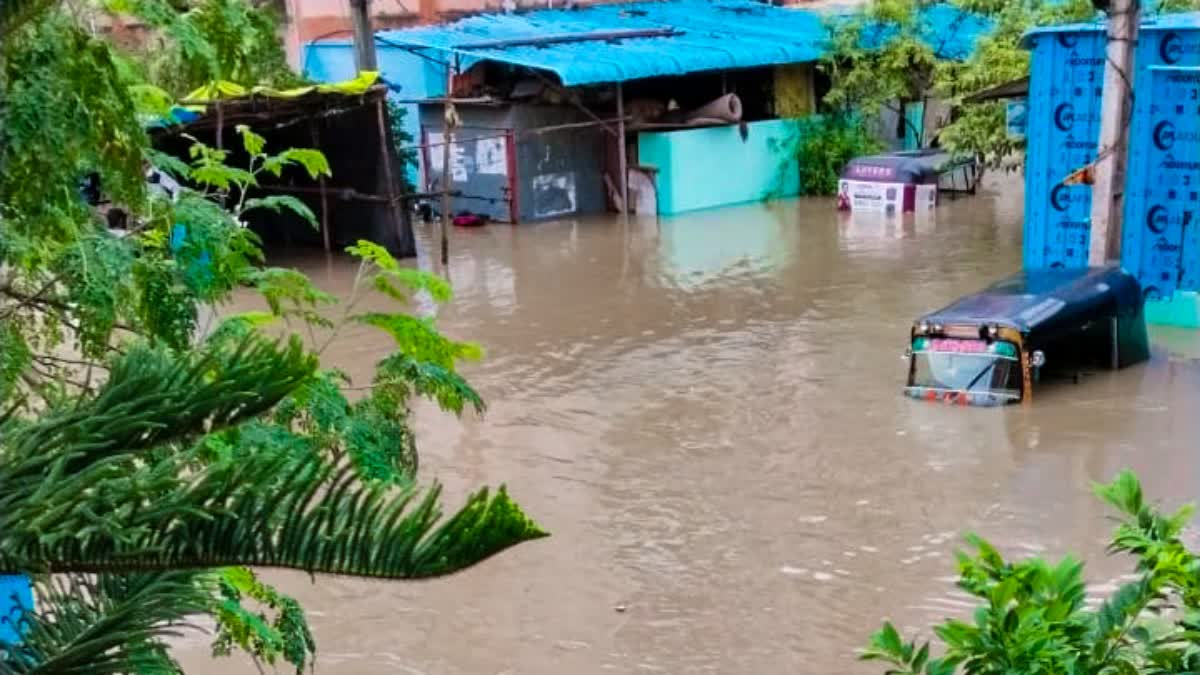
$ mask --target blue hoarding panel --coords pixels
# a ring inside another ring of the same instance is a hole
[[[1200,234],[1197,229],[1200,212],[1200,68],[1156,67],[1147,69],[1148,96],[1136,107],[1131,137],[1122,247],[1124,265],[1139,278],[1148,297],[1169,297],[1175,289],[1194,290],[1200,287]]]
[[[0,575],[0,642],[11,643],[16,643],[20,639],[19,622],[23,613],[34,608],[33,590],[30,578],[23,575]]]
[[[1099,132],[1104,60],[1104,39],[1099,33],[1038,36],[1031,39],[1034,52],[1030,86],[1026,168],[1026,219],[1024,265],[1029,268],[1052,267],[1086,267],[1090,226],[1091,192],[1087,185],[1070,186],[1062,184],[1063,179],[1075,170],[1094,160]]]
[[[1195,230],[1200,211],[1196,185],[1200,166],[1200,99],[1194,73],[1200,64],[1200,12],[1148,17],[1143,21],[1135,56],[1134,88],[1137,92],[1132,111],[1122,234],[1122,264],[1139,277],[1148,295],[1168,297],[1174,289],[1200,289],[1200,235]],[[1026,36],[1025,43],[1033,52],[1029,98],[1026,162],[1026,214],[1023,264],[1031,268],[1056,266],[1081,267],[1086,266],[1090,225],[1090,186],[1064,186],[1063,178],[1095,159],[1100,128],[1105,36],[1103,22],[1037,29]]]

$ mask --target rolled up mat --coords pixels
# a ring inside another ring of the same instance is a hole
[[[720,120],[726,122],[739,122],[742,118],[742,105],[738,96],[731,93],[722,96],[686,114],[685,121],[690,123],[696,120]]]

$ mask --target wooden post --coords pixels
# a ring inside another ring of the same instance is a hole
[[[223,150],[223,108],[219,98],[220,94],[218,92],[218,98],[215,103],[216,117],[216,132],[215,145],[218,150]]]
[[[377,71],[377,62],[373,31],[371,23],[369,0],[350,0],[350,4],[354,34],[354,41],[356,65],[358,71]]]
[[[1107,59],[1104,72],[1101,129],[1093,175],[1090,238],[1088,263],[1092,266],[1102,265],[1109,260],[1119,259],[1121,254],[1122,225],[1121,220],[1134,70],[1134,54],[1140,18],[1139,0],[1113,0],[1108,15]]]
[[[394,228],[397,244],[401,244],[405,241],[404,234],[404,220],[400,210],[399,197],[396,191],[397,186],[392,167],[392,154],[393,150],[390,143],[390,137],[385,120],[384,106],[386,99],[384,95],[377,100],[377,124],[381,154],[381,158],[385,176],[386,186],[385,194],[388,200],[388,206]]]
[[[618,143],[619,184],[622,206],[622,215],[627,219],[630,211],[628,201],[628,171],[626,151],[626,131],[622,83],[617,81],[616,88],[618,127],[617,139]]]
[[[440,253],[440,258],[444,268],[448,263],[448,232],[451,218],[450,191],[450,183],[452,176],[450,164],[451,158],[451,146],[453,142],[454,117],[456,113],[454,106],[448,98],[444,106],[442,142],[442,161],[443,167],[441,185]]]
[[[321,208],[321,229],[324,249],[326,253],[331,252],[331,238],[328,219],[327,188],[325,176],[321,175],[319,178],[319,189]],[[310,133],[314,149],[320,150],[320,138],[318,128],[316,122],[310,119],[309,124]]]

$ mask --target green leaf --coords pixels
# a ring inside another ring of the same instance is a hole
[[[925,643],[917,653],[911,663],[911,668],[913,672],[919,672],[924,668],[929,656],[929,643]]]
[[[431,363],[446,369],[453,369],[456,361],[460,359],[476,360],[482,356],[482,350],[478,345],[450,340],[441,334],[433,327],[432,322],[403,314],[368,313],[354,317],[356,321],[379,329],[393,337],[400,352],[419,362]]]
[[[1094,485],[1094,492],[1103,500],[1126,515],[1137,516],[1144,506],[1141,486],[1135,474],[1128,470],[1122,470],[1108,485]]]
[[[276,156],[284,163],[295,163],[301,165],[312,179],[316,179],[321,176],[332,177],[331,169],[325,156],[319,150],[300,148],[291,148]]]
[[[267,302],[273,315],[283,317],[298,317],[309,323],[325,326],[330,325],[328,320],[311,311],[336,302],[334,297],[316,288],[308,277],[296,270],[280,268],[264,268],[250,274],[250,280]]]
[[[0,420],[5,409],[9,408],[9,400],[15,394],[17,384],[21,376],[31,364],[33,355],[24,336],[15,322],[3,321],[0,325]]]
[[[145,154],[148,161],[156,168],[169,174],[177,179],[184,179],[190,176],[191,168],[187,163],[172,155],[148,147]]]
[[[247,199],[244,204],[243,212],[259,208],[268,209],[278,213],[286,209],[299,216],[315,229],[319,228],[319,223],[314,213],[300,200],[295,197],[287,195],[272,195],[267,197]]]
[[[252,131],[248,125],[240,124],[236,126],[237,132],[241,135],[244,148],[248,154],[254,157],[262,154],[266,143],[266,139],[260,135]]]

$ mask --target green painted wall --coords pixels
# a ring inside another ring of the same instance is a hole
[[[638,133],[638,163],[657,168],[658,210],[664,215],[760,200],[770,197],[796,196],[799,192],[798,165],[789,148],[798,131],[797,120],[769,120],[749,123],[747,138],[743,140],[738,127],[733,126]]]

